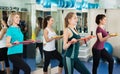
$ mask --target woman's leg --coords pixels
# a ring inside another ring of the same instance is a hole
[[[4,48],[4,58],[6,70],[6,74],[10,74],[10,70],[8,57],[7,52],[8,48]]]
[[[63,59],[60,53],[56,50],[52,52],[52,54],[53,58],[58,60],[59,61],[59,65],[58,72],[60,74],[62,74],[63,60]]]
[[[4,61],[0,61],[1,67],[1,71],[4,71]]]
[[[4,49],[2,48],[0,48],[0,59],[1,71],[4,71],[4,61],[5,63],[4,58]]]
[[[106,60],[108,61],[109,65],[108,71],[109,69],[109,74],[112,74],[113,73],[113,69],[114,59],[113,61],[112,55],[110,55],[104,48],[101,53],[101,57]]]
[[[39,49],[41,56],[42,61],[43,59],[43,43],[40,43],[39,45]]]
[[[74,66],[76,70],[82,74],[91,74],[89,71],[81,61],[77,58],[75,58],[74,61]]]
[[[42,61],[43,59],[43,43],[36,43],[36,49],[38,46],[40,53]]]
[[[43,70],[44,72],[44,74],[49,74],[47,73],[48,71],[48,67],[50,62],[51,56],[51,52],[44,51],[45,58]]]
[[[74,66],[74,60],[68,57],[64,57],[63,62],[64,66],[65,74],[73,74]]]
[[[99,62],[101,55],[101,51],[93,48],[92,50],[93,58],[93,63],[92,74],[97,74],[97,70],[99,63]]]
[[[13,74],[19,74],[19,70],[22,69],[24,72],[24,74],[30,74],[31,70],[28,64],[26,64],[26,61],[25,63],[21,56],[21,54],[16,54],[14,55],[10,55],[9,58],[10,60],[13,64]]]

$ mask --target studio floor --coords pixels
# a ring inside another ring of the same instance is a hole
[[[35,59],[24,59],[28,64],[30,67],[32,71],[31,74],[43,74],[43,68],[38,67],[37,68]],[[108,64],[105,62],[100,62],[98,69],[98,74],[108,74]],[[52,73],[48,73],[51,74],[57,74],[58,70],[57,69],[58,67],[57,66],[59,62],[56,60],[52,60],[51,62],[51,72],[50,70],[48,71]],[[120,63],[114,63],[113,74],[120,74]],[[92,70],[92,62],[83,62],[90,72],[93,73],[91,72]],[[74,70],[74,74],[80,74],[75,70]],[[20,74],[24,74],[23,71],[20,71]],[[12,65],[10,62],[10,66],[12,70]],[[64,74],[64,68],[62,73],[63,74]]]
[[[100,62],[98,69],[98,74],[108,74],[108,63],[106,62]],[[56,64],[57,65],[59,62],[57,60],[53,60],[51,61],[51,65],[52,69],[51,67],[51,73],[49,74],[57,74],[57,70],[58,72]],[[113,74],[120,74],[120,63],[114,63]],[[37,68],[34,72],[33,70],[31,74],[43,74],[43,68]],[[92,62],[83,62],[90,72],[93,73],[91,72],[92,70]],[[75,70],[74,70],[74,74],[80,74]],[[64,74],[64,68],[62,73],[63,74]]]

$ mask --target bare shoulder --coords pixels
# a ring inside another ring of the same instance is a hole
[[[42,31],[47,32],[47,29],[46,28]]]
[[[70,29],[68,28],[66,28],[65,27],[64,32],[69,33],[70,33]]]

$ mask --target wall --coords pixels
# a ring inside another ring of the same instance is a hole
[[[119,20],[120,16],[120,10],[118,9],[109,9],[109,11],[108,9],[106,13],[107,15],[107,21],[108,19],[107,26],[106,27],[109,32],[112,33],[116,33],[120,34],[120,19]],[[109,41],[112,45],[114,49],[113,51],[114,51],[113,55],[118,56],[120,59],[120,35],[119,36],[111,38],[110,40],[109,38]]]
[[[117,6],[117,0],[99,0],[100,8],[107,8],[105,9],[113,8],[117,8],[118,4]]]

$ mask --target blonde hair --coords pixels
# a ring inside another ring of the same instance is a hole
[[[7,23],[9,26],[13,24],[13,18],[15,15],[19,15],[19,16],[21,15],[17,12],[13,12],[9,15]]]
[[[75,13],[73,12],[69,12],[66,16],[64,20],[65,20],[64,25],[65,23],[65,28],[68,27],[69,23],[69,21],[68,20],[72,18]]]

